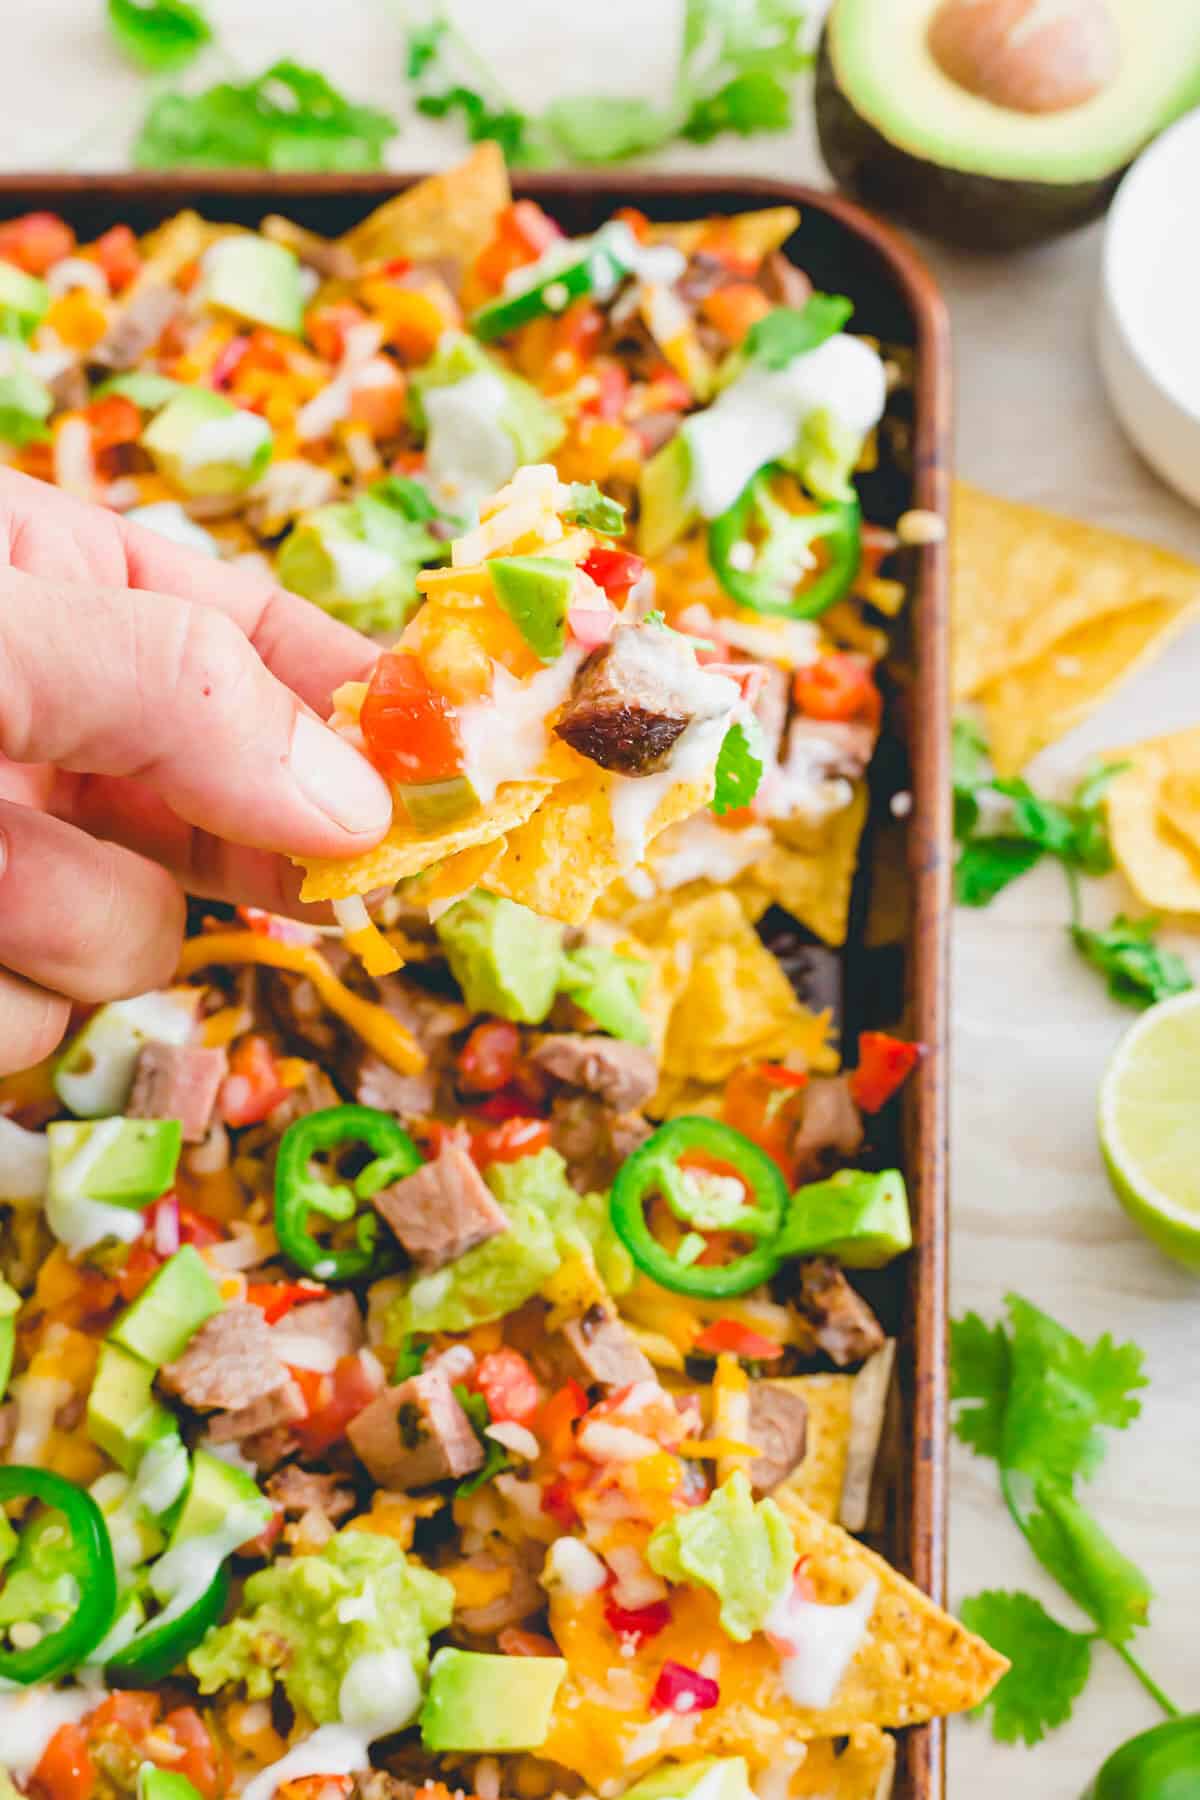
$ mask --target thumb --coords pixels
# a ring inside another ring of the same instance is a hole
[[[303,855],[352,856],[379,840],[392,820],[389,787],[357,749],[327,728],[269,671],[239,627],[218,609],[151,592],[63,586],[7,570],[0,573],[0,754],[19,762],[49,762],[77,773],[140,778],[152,784],[180,817],[214,835],[266,850]]]

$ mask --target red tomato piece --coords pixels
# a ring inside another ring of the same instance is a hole
[[[318,1283],[302,1280],[294,1283],[285,1282],[251,1283],[246,1290],[246,1301],[260,1308],[268,1325],[275,1324],[296,1306],[325,1297],[329,1289]]]
[[[617,362],[604,359],[593,364],[590,373],[597,385],[597,391],[583,403],[581,410],[585,414],[607,421],[613,421],[621,418],[630,387],[629,377],[623,366]]]
[[[44,275],[50,267],[72,253],[75,247],[75,232],[59,215],[42,211],[30,213],[0,225],[0,259],[14,264],[28,273],[38,276]]]
[[[534,201],[519,200],[505,208],[499,216],[494,236],[475,260],[475,273],[480,282],[492,292],[498,292],[507,276],[516,269],[534,261],[563,236],[561,229]]]
[[[769,1086],[797,1090],[807,1086],[809,1078],[807,1072],[790,1069],[782,1065],[767,1063],[762,1063],[757,1066],[758,1077]]]
[[[141,1293],[165,1260],[154,1249],[152,1243],[145,1239],[139,1239],[131,1248],[117,1278],[121,1298],[127,1303],[132,1301]]]
[[[161,1699],[157,1694],[130,1690],[117,1690],[108,1696],[88,1717],[89,1729],[93,1739],[106,1730],[116,1729],[135,1739],[146,1735],[158,1721],[162,1705]]]
[[[588,1411],[588,1399],[585,1389],[575,1378],[569,1378],[564,1386],[556,1391],[542,1406],[535,1431],[557,1463],[570,1454],[574,1444],[574,1423]]]
[[[377,665],[362,707],[360,723],[370,758],[386,778],[402,783],[423,783],[450,779],[461,773],[462,749],[451,703],[431,686],[415,656],[393,651],[382,655]]]
[[[180,1241],[201,1248],[224,1241],[228,1235],[223,1225],[203,1213],[180,1204],[178,1208]]]
[[[222,1086],[220,1098],[221,1117],[227,1126],[238,1128],[261,1122],[291,1091],[280,1075],[276,1056],[265,1038],[255,1033],[240,1038],[230,1057],[230,1070]]]
[[[612,600],[623,599],[645,570],[645,560],[634,554],[614,547],[598,545],[593,547],[581,564],[582,569]]]
[[[506,1420],[527,1425],[538,1411],[540,1404],[540,1393],[536,1377],[527,1360],[515,1349],[503,1347],[496,1351],[485,1354],[476,1364],[469,1383],[473,1390],[483,1395],[492,1420]]]
[[[550,1146],[551,1137],[549,1124],[542,1119],[514,1116],[506,1118],[493,1128],[480,1131],[474,1136],[471,1146],[471,1154],[478,1167],[485,1168],[493,1163],[508,1163],[539,1153]]]
[[[593,353],[604,331],[605,319],[601,310],[589,301],[581,299],[570,305],[555,323],[553,335],[554,351],[570,351],[583,360],[587,360]]]
[[[118,445],[136,442],[142,431],[141,412],[131,399],[119,394],[110,394],[89,404],[84,415],[89,428],[93,451],[97,455]]]
[[[493,1092],[508,1085],[512,1081],[520,1049],[520,1034],[515,1024],[507,1020],[489,1019],[472,1028],[458,1056],[457,1063],[459,1077],[464,1088],[471,1092]]]
[[[704,1329],[695,1340],[693,1348],[709,1354],[730,1353],[745,1360],[770,1361],[783,1356],[783,1346],[733,1319],[718,1319]]]
[[[43,1800],[90,1800],[95,1791],[96,1771],[90,1754],[87,1730],[80,1724],[64,1724],[54,1733],[33,1772],[33,1791]]]
[[[304,318],[305,330],[310,342],[320,356],[331,362],[340,362],[345,349],[347,334],[353,328],[367,322],[367,314],[362,308],[350,301],[339,301],[311,308]]]
[[[107,231],[91,246],[89,254],[99,265],[107,280],[112,293],[119,293],[135,279],[141,268],[141,258],[136,237],[129,225],[119,224]]]
[[[661,1600],[637,1609],[622,1608],[610,1598],[605,1602],[605,1618],[610,1628],[620,1637],[629,1639],[638,1647],[664,1630],[671,1621],[671,1608],[668,1600]]]
[[[791,1147],[796,1121],[795,1102],[800,1090],[763,1080],[762,1065],[750,1064],[734,1072],[726,1084],[721,1115],[723,1122],[742,1132],[774,1159],[790,1182],[793,1178],[794,1162]]]
[[[268,1522],[261,1531],[237,1547],[236,1554],[246,1558],[267,1557],[283,1532],[284,1514],[282,1508],[276,1508]]]
[[[543,1490],[540,1511],[553,1518],[567,1531],[572,1530],[579,1521],[570,1485],[564,1477],[556,1477]]]
[[[209,371],[208,384],[215,390],[224,390],[229,384],[251,349],[251,339],[243,334],[230,340],[220,351],[215,358]]]
[[[169,1712],[163,1720],[163,1726],[185,1752],[182,1759],[162,1764],[179,1772],[191,1780],[206,1800],[222,1800],[228,1789],[232,1774],[228,1755],[216,1742],[208,1727],[193,1707],[182,1707]]]
[[[862,1111],[869,1113],[878,1112],[894,1094],[920,1060],[925,1048],[918,1043],[909,1042],[878,1032],[862,1032],[859,1041],[859,1063],[848,1079],[851,1096]]]
[[[291,1428],[308,1455],[319,1455],[344,1436],[347,1425],[378,1394],[382,1379],[356,1353],[339,1359],[331,1376],[319,1378],[329,1384],[328,1395],[306,1418]],[[312,1371],[291,1370],[304,1388],[302,1376]]]
[[[678,1662],[667,1660],[663,1664],[649,1701],[650,1710],[654,1712],[673,1711],[682,1714],[708,1710],[717,1705],[720,1697],[719,1683]]]
[[[796,705],[809,717],[822,720],[839,721],[863,720],[877,726],[882,713],[882,697],[867,664],[851,653],[834,651],[797,670],[792,681]]]
[[[614,220],[626,224],[638,242],[648,241],[652,224],[647,215],[639,209],[631,206],[625,206],[618,209],[613,216]]]
[[[511,1083],[491,1094],[477,1103],[475,1109],[481,1117],[496,1123],[530,1118],[531,1101],[529,1096],[519,1084]]]

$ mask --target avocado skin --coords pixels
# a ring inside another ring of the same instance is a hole
[[[815,113],[821,152],[838,185],[880,213],[901,215],[912,227],[944,242],[971,249],[1010,251],[1045,241],[1090,222],[1105,212],[1128,164],[1094,181],[1060,184],[987,176],[951,169],[897,147],[855,109],[852,99],[839,84],[829,50],[827,32],[823,31],[817,54]]]

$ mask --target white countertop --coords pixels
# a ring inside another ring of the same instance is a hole
[[[983,913],[958,912],[954,948],[953,1308],[995,1315],[1007,1291],[1016,1289],[1088,1339],[1107,1330],[1144,1346],[1152,1383],[1140,1421],[1123,1435],[1090,1495],[1111,1535],[1146,1571],[1160,1597],[1140,1644],[1147,1665],[1185,1708],[1200,1700],[1200,1555],[1196,1555],[1200,1286],[1162,1260],[1127,1223],[1111,1196],[1094,1142],[1095,1093],[1108,1050],[1133,1015],[1114,1005],[1066,944],[1064,884],[1052,867],[1034,872]],[[1100,232],[1096,228],[1046,249],[1003,261],[928,252],[951,304],[958,374],[958,462],[961,473],[992,490],[1154,539],[1200,559],[1200,516],[1170,495],[1127,449],[1108,413],[1090,348]],[[0,167],[119,167],[146,90],[106,43],[100,0],[10,0],[0,78]],[[458,0],[454,8],[523,103],[600,86],[655,94],[669,79],[676,8],[672,0],[605,0],[604,6],[564,8],[560,0]],[[400,7],[386,0],[210,0],[236,65],[249,74],[284,53],[317,65],[356,98],[403,111]],[[951,1734],[951,1800],[1007,1800],[1021,1787],[1039,1800],[1074,1800],[1110,1748],[1158,1715],[1121,1663],[1102,1647],[1076,1717],[1035,1752],[995,1747],[983,1726],[958,1724]],[[1052,1584],[1044,1583],[997,1502],[993,1467],[954,1452],[950,1594],[1018,1584],[1038,1593],[1065,1623],[1083,1624]],[[1072,772],[1090,751],[1195,720],[1200,630],[1194,630],[1043,762]],[[824,182],[804,102],[793,135],[671,150],[665,164]],[[392,149],[395,166],[430,166],[453,156],[455,136],[415,117]],[[1097,920],[1120,904],[1090,888]],[[1200,943],[1181,943],[1200,972]]]

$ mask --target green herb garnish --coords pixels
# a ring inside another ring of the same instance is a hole
[[[384,148],[398,128],[391,115],[348,101],[317,71],[285,59],[246,83],[223,82],[191,97],[173,90],[152,101],[134,146],[134,160],[140,167],[252,167],[283,171],[361,171],[381,168]]]
[[[212,27],[202,8],[191,0],[107,0],[108,23],[112,36],[123,52],[142,69],[152,73],[178,72],[214,39]]]

